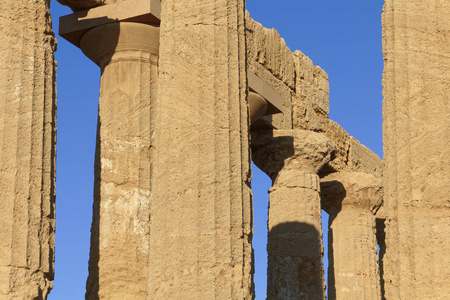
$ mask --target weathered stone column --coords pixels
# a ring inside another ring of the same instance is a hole
[[[147,299],[147,291],[149,241],[151,165],[152,104],[156,97],[156,86],[159,39],[159,28],[151,25],[120,22],[93,28],[82,37],[80,47],[86,55],[102,68],[100,93],[95,173],[94,210],[91,234],[91,248],[87,286],[86,299]]]
[[[385,66],[383,77],[383,132],[385,169],[383,173],[384,204],[386,208],[386,254],[383,262],[386,299],[450,299],[450,188],[450,128],[449,124],[450,108],[450,21],[450,1],[446,0],[414,1],[404,0],[385,0],[382,19],[383,31],[383,50]]]
[[[244,13],[244,0],[187,1],[165,0],[161,2],[161,41],[158,82],[160,87],[155,109],[155,131],[152,182],[152,205],[150,247],[149,299],[207,299],[240,300],[253,298],[252,279],[252,250],[251,245],[252,227],[252,217],[248,128],[249,123],[246,96],[247,91]]]
[[[54,276],[55,181],[56,111],[56,92],[55,88],[56,68],[53,52],[57,49],[49,13],[49,1],[36,1],[18,0],[2,2],[0,17],[0,195],[0,300],[23,299],[46,299],[53,285],[51,281]]]
[[[322,166],[329,161],[334,146],[328,138],[321,134],[300,130],[276,130],[272,131],[255,132],[252,135],[253,162],[273,179],[273,186],[270,190],[269,219],[268,224],[269,233],[268,242],[268,284],[267,299],[273,300],[306,299],[325,299],[325,285],[322,262],[323,251],[321,221],[321,209],[319,177],[317,173]]]
[[[369,174],[356,172],[340,172],[331,174],[322,179],[321,186],[323,208],[329,213],[329,263],[328,282],[329,286],[328,293],[330,300],[338,299],[355,300],[374,300],[381,299],[380,279],[377,252],[377,246],[375,226],[375,213],[382,203],[382,196],[381,179]]]

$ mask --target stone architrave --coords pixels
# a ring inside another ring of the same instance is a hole
[[[101,78],[95,167],[94,206],[93,221],[91,231],[91,247],[86,295],[86,299],[147,299],[147,291],[151,189],[151,137],[153,128],[152,107],[156,97],[157,67],[159,43],[159,27],[146,24],[121,22],[100,26],[90,30],[81,38],[80,47],[87,56],[102,68]]]
[[[353,172],[339,172],[330,174],[321,180],[321,191],[323,207],[325,211],[329,213],[329,250],[328,295],[330,300],[340,299],[353,300],[381,300],[380,279],[377,254],[377,245],[375,227],[375,213],[382,203],[382,194],[381,179],[367,173]]]
[[[383,77],[383,113],[384,153],[385,169],[383,175],[386,212],[386,252],[383,265],[386,299],[450,299],[450,120],[450,1],[446,0],[414,1],[406,0],[386,0],[383,12],[383,48],[385,67]]]
[[[268,284],[267,299],[274,300],[317,299],[325,299],[325,285],[322,259],[323,253],[321,217],[320,184],[318,173],[319,169],[330,160],[331,155],[334,150],[334,145],[325,135],[303,130],[274,130],[252,132],[252,139],[253,161],[257,166],[272,178],[274,184],[270,190],[269,215],[268,227],[269,231],[268,242]]]
[[[54,269],[55,189],[56,100],[55,77],[56,65],[53,53],[57,49],[49,13],[49,1],[36,1],[18,0],[16,1],[3,1],[0,16],[0,204],[0,299],[46,299],[53,285]]]
[[[253,299],[252,273],[253,269],[251,240],[252,232],[252,211],[250,181],[250,166],[248,129],[249,125],[248,110],[246,99],[247,86],[244,15],[244,0],[185,1],[165,0],[161,4],[161,38],[158,86],[159,93],[155,108],[154,150],[152,180],[152,212],[151,219],[149,283],[149,299],[224,299]]]

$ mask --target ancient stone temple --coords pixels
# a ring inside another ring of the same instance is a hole
[[[187,1],[169,0],[59,0],[74,12],[61,18],[59,34],[84,52],[101,70],[95,170],[95,185],[89,268],[85,299],[184,299],[253,299],[253,214],[250,164],[251,160],[271,178],[268,230],[267,300],[324,299],[327,284],[329,299],[348,300],[449,299],[450,291],[450,205],[450,107],[450,22],[450,3],[446,0],[417,1],[387,0],[383,11],[384,95],[384,161],[329,119],[329,87],[327,74],[300,51],[291,52],[275,30],[266,29],[247,14],[244,0]],[[0,299],[47,299],[54,275],[56,107],[54,41],[48,1],[17,1],[5,3],[0,18],[1,33],[0,114],[0,204]],[[329,213],[329,278],[324,277],[321,211]]]

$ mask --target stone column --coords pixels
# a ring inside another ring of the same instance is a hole
[[[152,182],[152,205],[150,247],[149,299],[209,299],[238,300],[253,299],[252,278],[252,217],[248,128],[249,124],[246,98],[247,86],[244,15],[244,0],[187,1],[165,0],[161,2],[161,47],[159,65],[159,95],[155,107],[155,131]]]
[[[383,121],[384,160],[385,166],[383,174],[384,204],[386,208],[386,254],[383,262],[386,299],[450,299],[450,216],[450,128],[449,124],[450,108],[450,21],[450,1],[446,0],[414,1],[404,0],[385,0],[382,19],[383,31],[383,50],[385,67],[383,77]]]
[[[377,252],[377,246],[375,226],[375,213],[382,203],[382,196],[381,179],[377,178],[370,174],[354,172],[340,172],[331,174],[322,179],[321,184],[323,207],[329,214],[329,265],[328,282],[329,286],[328,293],[330,300],[338,299],[359,300],[377,300],[381,299],[380,279]]]
[[[268,224],[269,233],[268,240],[268,284],[267,299],[273,300],[316,299],[325,299],[325,285],[322,262],[323,251],[321,221],[321,212],[320,189],[318,172],[321,167],[330,160],[331,154],[334,150],[334,146],[328,138],[321,134],[300,130],[276,130],[272,131],[255,132],[252,135],[253,162],[273,179],[273,186],[270,190],[269,219]]]
[[[151,163],[152,106],[156,96],[156,86],[159,40],[159,27],[144,24],[120,22],[93,28],[82,37],[80,47],[86,55],[102,68],[101,80],[95,170],[94,212],[91,233],[91,248],[89,266],[89,277],[87,283],[86,299],[147,299],[147,289],[149,242]]]
[[[46,299],[53,285],[54,271],[55,188],[56,104],[56,65],[53,53],[57,49],[49,13],[49,1],[36,1],[18,0],[16,1],[3,1],[0,16],[0,178],[0,300],[21,299]]]

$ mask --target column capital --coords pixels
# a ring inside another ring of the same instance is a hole
[[[111,60],[123,58],[130,59],[134,57],[141,59],[150,58],[149,54],[154,54],[158,55],[159,49],[159,26],[138,23],[126,22],[118,22],[104,25],[94,28],[89,31],[81,37],[80,47],[85,55],[102,68],[104,68]]]
[[[330,214],[339,212],[343,206],[349,206],[363,209],[371,211],[374,215],[381,205],[383,200],[382,180],[370,174],[359,172],[336,172],[338,173],[333,173],[321,179],[322,208]]]
[[[263,116],[264,116],[267,111],[268,107],[268,102],[260,95],[254,92],[250,91],[249,90],[248,95],[249,112],[251,123],[251,124]]]
[[[331,156],[335,149],[334,143],[324,135],[319,133],[303,130],[265,130],[261,131],[252,132],[252,138],[251,142],[252,150],[252,158],[254,163],[274,180],[279,175],[280,171],[287,172],[289,171],[317,173],[322,166],[331,160]]]

